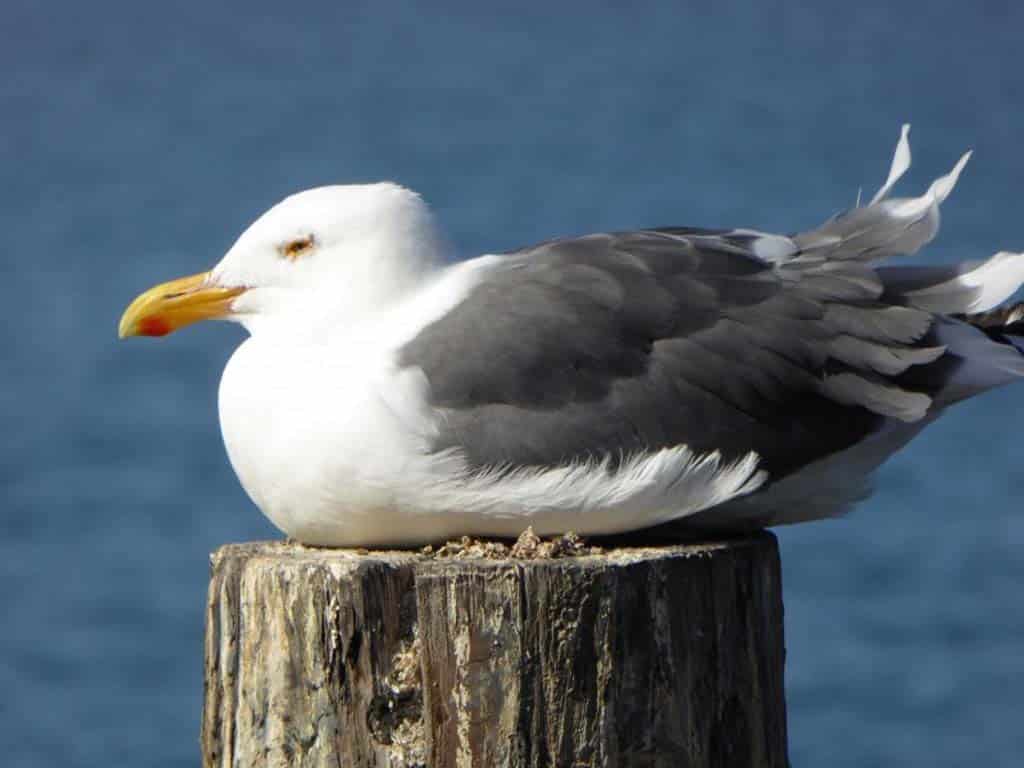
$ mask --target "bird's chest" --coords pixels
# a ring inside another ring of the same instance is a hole
[[[408,465],[424,454],[430,429],[426,405],[414,373],[396,371],[387,355],[361,353],[358,348],[339,351],[313,347],[271,348],[251,338],[236,351],[226,368],[220,385],[219,402],[221,428],[228,455],[241,483],[254,502],[280,529],[304,541],[319,538],[311,530],[340,525],[390,506],[392,495]]]

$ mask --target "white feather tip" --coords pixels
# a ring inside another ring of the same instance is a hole
[[[869,205],[873,205],[886,197],[892,188],[911,166],[911,153],[909,141],[910,124],[903,124],[900,137],[896,147],[888,176],[885,182],[870,201]]]
[[[963,169],[966,165],[972,154],[972,149],[964,153],[950,172],[934,181],[928,191],[927,196],[933,199],[936,203],[941,203],[947,198],[954,188]]]

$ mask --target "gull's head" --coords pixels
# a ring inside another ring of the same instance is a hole
[[[251,224],[212,270],[159,285],[138,296],[125,311],[119,326],[120,337],[140,335],[162,336],[197,320],[216,318],[236,320],[252,331],[267,326],[297,330],[321,322],[337,322],[362,317],[404,295],[440,260],[442,246],[428,208],[417,194],[390,182],[375,184],[321,187],[301,192],[282,200]]]

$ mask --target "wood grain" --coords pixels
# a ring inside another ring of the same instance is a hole
[[[431,557],[407,552],[360,553],[279,543],[228,544],[213,555],[207,617],[205,701],[201,736],[204,766],[313,766],[471,768],[497,766],[787,766],[781,586],[777,545],[772,534],[760,533],[741,540],[659,547],[620,548],[597,555],[533,560]]]

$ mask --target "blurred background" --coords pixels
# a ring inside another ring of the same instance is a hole
[[[215,409],[218,376],[243,332],[229,324],[198,327],[161,341],[115,339],[118,316],[132,296],[155,282],[211,267],[253,217],[291,191],[326,183],[391,178],[419,190],[437,210],[460,256],[511,248],[556,235],[648,225],[750,226],[783,232],[812,226],[883,182],[902,121],[912,122],[915,166],[898,190],[918,193],[970,146],[977,152],[944,212],[944,232],[926,254],[934,262],[984,257],[1001,248],[1024,248],[1024,72],[1019,61],[1024,5],[1015,2],[643,3],[456,4],[399,2],[261,3],[46,3],[6,0],[0,10],[0,239],[2,243],[0,597],[0,752],[5,766],[197,765],[203,615],[209,552],[224,542],[279,536],[242,493],[223,453]],[[779,531],[784,563],[791,756],[794,766],[1012,766],[1024,751],[1024,531],[1020,439],[1024,385],[958,407],[879,473],[877,495],[846,519]]]

